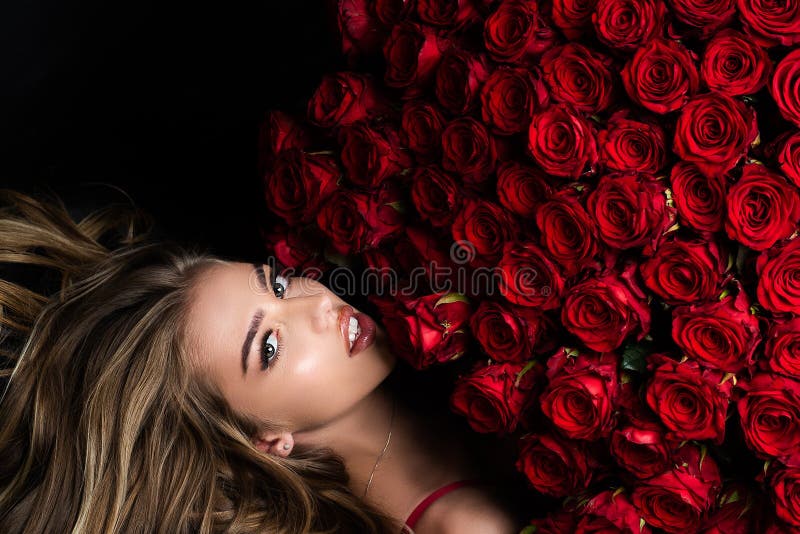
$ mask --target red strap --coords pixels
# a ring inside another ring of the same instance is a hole
[[[436,490],[425,498],[414,510],[406,521],[406,525],[411,528],[415,526],[420,517],[429,506],[436,500],[443,495],[460,487],[471,484],[479,484],[483,482],[476,479],[469,479],[452,482]]]

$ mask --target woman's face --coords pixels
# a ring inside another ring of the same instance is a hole
[[[239,413],[245,413],[264,421],[276,422],[289,431],[309,430],[342,415],[371,392],[387,377],[397,361],[388,348],[385,330],[378,324],[374,343],[351,357],[339,323],[339,314],[346,303],[321,283],[306,277],[285,278],[272,272],[271,266],[235,262],[228,265],[214,265],[202,276],[190,313],[190,329],[194,344],[200,347],[197,358],[203,372],[219,385],[232,408]]]

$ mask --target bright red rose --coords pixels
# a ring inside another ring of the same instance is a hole
[[[421,218],[430,221],[431,225],[437,227],[450,227],[461,208],[462,197],[463,193],[453,177],[435,165],[425,166],[414,169],[411,181],[411,198]]]
[[[723,380],[723,373],[717,370],[701,368],[696,361],[688,360],[679,362],[663,354],[653,353],[648,356],[648,369],[653,373],[647,381],[646,392],[646,401],[650,408],[670,431],[666,437],[675,440],[709,440],[718,445],[724,441],[726,416],[731,394],[732,380]]]
[[[800,381],[772,373],[756,373],[751,380],[740,380],[737,386],[744,393],[737,401],[737,407],[744,436],[748,447],[756,451],[758,456],[764,459],[776,458],[786,465],[800,467]]]
[[[515,161],[508,161],[500,164],[497,169],[497,182],[496,186],[498,198],[502,206],[508,210],[524,218],[534,217],[540,205],[548,200],[554,191],[543,171],[535,167],[523,165]]]
[[[546,325],[542,313],[532,308],[517,306],[506,303],[483,300],[470,319],[470,327],[474,336],[486,353],[494,360],[498,362],[524,362],[530,359],[541,334]]]
[[[594,14],[593,12],[591,18],[599,40],[606,45],[627,53],[633,53],[643,44],[659,34],[664,25],[667,12],[666,6],[662,0],[598,0]]]
[[[796,126],[800,126],[800,49],[795,49],[790,52],[778,63],[769,86],[770,92],[782,116]],[[800,28],[800,17],[797,21],[798,28]]]
[[[765,166],[757,164],[746,164],[743,168],[742,176],[729,190],[727,198],[727,217],[724,226],[729,237],[755,250],[762,251],[772,246],[777,242],[792,235],[797,229],[797,223],[800,218],[800,195],[797,189],[787,182],[785,178],[768,170]]]
[[[800,132],[796,132],[791,135],[786,136],[778,157],[779,166],[782,173],[791,180],[795,186],[800,187]]]
[[[694,0],[670,0],[669,2],[672,14],[679,20],[694,30],[702,40],[706,40],[721,28],[730,24],[734,19],[736,15],[735,0],[708,0],[701,2]]]
[[[636,477],[642,479],[654,476],[668,468],[670,459],[670,453],[662,424],[643,415],[627,413],[628,421],[617,426],[611,434],[609,448],[610,452],[618,464]]]
[[[583,516],[575,530],[574,534],[605,533],[613,532],[647,534],[653,532],[647,524],[641,525],[641,514],[633,505],[626,494],[620,491],[613,491],[609,489],[595,495],[585,503],[581,509]]]
[[[692,444],[686,444],[676,450],[674,468],[639,484],[634,490],[631,499],[635,507],[640,510],[645,521],[653,527],[660,528],[670,533],[694,532],[702,519],[714,508],[722,483],[718,466],[712,455]]]
[[[459,30],[475,22],[480,17],[471,0],[416,0],[418,17],[425,23],[454,30]]]
[[[662,243],[656,250],[654,255],[641,263],[640,268],[645,285],[665,302],[672,305],[689,304],[717,299],[723,285],[727,280],[729,254],[721,245],[718,239],[676,238]]]
[[[614,413],[618,384],[617,372],[618,356],[612,353],[602,354],[563,348],[556,351],[548,360],[546,373],[549,382],[541,394],[539,400],[543,412],[560,432],[571,439],[593,440],[609,436],[616,422]]]
[[[591,457],[584,441],[566,439],[554,434],[527,434],[519,440],[519,457],[516,463],[517,470],[524,474],[537,491],[555,497],[566,497],[585,489],[590,485],[596,461]]]
[[[737,96],[754,94],[767,84],[773,69],[772,63],[766,51],[752,42],[747,36],[731,28],[725,28],[717,34],[706,44],[701,65],[701,73],[703,80],[710,89],[731,96]]]
[[[756,141],[759,134],[754,110],[739,100],[723,94],[713,92],[697,96],[690,101],[681,111],[676,124],[673,145],[674,150],[679,157],[696,165],[707,176],[722,175],[734,167],[746,154],[752,143]]]
[[[701,525],[702,534],[750,534],[754,532],[767,532],[766,530],[758,527],[759,518],[763,513],[763,509],[766,504],[761,493],[757,491],[751,486],[743,482],[734,480],[725,483],[718,499],[719,508],[711,513]]]
[[[561,298],[565,282],[562,274],[556,264],[551,260],[546,252],[535,244],[530,242],[509,242],[504,245],[502,258],[498,265],[501,276],[499,287],[501,294],[510,302],[521,306],[536,307],[546,310],[558,308],[561,303]]]
[[[535,162],[549,174],[574,180],[595,174],[598,164],[597,133],[594,124],[566,104],[556,104],[543,111],[534,115],[528,131],[528,149]]]
[[[727,195],[727,185],[725,177],[721,175],[709,177],[702,173],[695,164],[684,161],[678,161],[670,171],[670,178],[673,199],[679,215],[682,222],[693,228],[702,234],[708,234],[716,232],[723,228],[725,217],[725,203]]]
[[[598,145],[600,149],[600,161],[606,168],[622,171],[635,171],[654,174],[661,170],[665,166],[667,154],[666,137],[663,128],[654,121],[635,120],[627,118],[632,114],[632,110],[625,108],[614,113],[606,123],[606,128],[600,131],[598,138]]]
[[[737,0],[736,4],[739,12],[739,17],[746,32],[760,46],[768,48],[778,45],[790,46],[800,43],[800,4],[789,2],[777,6],[768,0]]]
[[[729,295],[722,299],[701,304],[677,307],[673,310],[672,333],[673,340],[690,357],[708,367],[732,373],[736,373],[753,364],[754,350],[761,340],[758,319],[751,313],[749,299],[741,286],[736,295]]]
[[[696,54],[675,41],[661,38],[654,38],[638,49],[634,55],[625,65],[620,73],[627,93],[634,102],[658,114],[665,114],[682,108],[697,91],[699,86],[699,77],[695,64]]]
[[[776,313],[792,313],[800,316],[800,286],[797,282],[797,274],[800,270],[800,239],[794,239],[781,246],[771,248],[761,253],[756,262],[756,268],[758,276],[758,284],[756,290],[757,299],[764,308]]]
[[[468,198],[463,201],[461,210],[456,214],[451,231],[453,239],[463,248],[468,262],[476,266],[488,266],[497,261],[503,252],[504,244],[513,240],[517,237],[518,227],[510,214],[497,205],[487,200]]]
[[[780,320],[772,321],[766,339],[766,344],[763,351],[767,357],[765,366],[767,370],[790,377],[800,377],[800,316],[787,320]]]
[[[768,485],[772,497],[775,504],[775,511],[778,517],[788,525],[794,528],[800,528],[800,504],[797,497],[800,492],[800,468],[796,466],[789,467],[777,465],[772,465],[769,470]]]
[[[386,65],[384,80],[387,86],[399,88],[407,88],[403,98],[413,98],[421,95],[432,81],[444,50],[449,46],[449,42],[439,36],[432,28],[409,22],[404,22],[394,26],[390,35],[384,44],[383,49]]]
[[[614,172],[602,177],[594,191],[590,193],[587,202],[587,210],[597,223],[599,236],[608,246],[620,250],[643,246],[655,250],[665,231],[673,224],[676,215],[674,209],[667,206],[665,188],[663,182],[645,174]]]
[[[480,433],[495,433],[502,436],[515,431],[529,406],[535,402],[537,393],[537,385],[542,372],[541,364],[532,360],[530,365],[523,363],[507,363],[493,364],[479,367],[467,375],[461,376],[457,379],[449,401],[452,411],[465,417],[473,430]]]
[[[517,68],[501,67],[494,71],[488,78],[481,91],[481,111],[483,120],[496,134],[507,135],[523,132],[527,130],[533,114],[549,105],[549,95],[538,68]]]
[[[309,100],[308,107],[308,118],[314,124],[323,128],[332,128],[347,125],[357,121],[385,115],[390,113],[390,109],[383,96],[378,93],[373,80],[369,75],[350,72],[341,72],[324,76],[320,85]]]
[[[599,242],[595,222],[586,211],[580,201],[578,194],[571,187],[555,194],[535,212],[536,222],[541,234],[541,240],[554,259],[559,262],[566,277],[573,276],[579,272],[585,267],[595,264],[595,257],[599,250]]]
[[[409,101],[403,106],[400,133],[403,146],[408,147],[414,154],[417,161],[423,163],[432,163],[439,160],[441,150],[441,135],[445,125],[445,120],[438,108],[431,104],[421,101]]]
[[[555,38],[549,34],[548,29],[541,18],[536,2],[532,0],[504,0],[493,13],[485,20],[483,36],[486,49],[492,58],[499,62],[521,64],[527,64],[536,56],[545,51]]]
[[[321,154],[306,154],[302,149],[291,149],[280,152],[272,168],[264,175],[265,187],[265,205],[291,225],[313,221],[323,201],[337,189],[337,181],[341,173],[334,157]]]
[[[370,188],[378,186],[386,179],[411,166],[412,162],[408,153],[400,144],[400,140],[396,130],[385,123],[376,127],[372,127],[360,121],[340,129],[339,142],[342,147],[341,158],[342,163],[346,170],[346,178],[356,185]]]
[[[490,64],[483,55],[473,54],[452,47],[443,57],[436,72],[435,87],[435,94],[441,106],[454,115],[464,115],[475,109],[479,102],[480,89],[490,74]]]
[[[442,168],[458,175],[465,183],[480,186],[486,183],[495,168],[497,157],[494,139],[482,123],[470,117],[463,117],[454,120],[447,124],[442,134]]]
[[[546,51],[541,59],[543,77],[549,88],[554,100],[572,105],[574,109],[591,115],[606,110],[615,95],[615,86],[612,59],[579,43],[571,42]]]

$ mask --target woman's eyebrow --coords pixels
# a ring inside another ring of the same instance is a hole
[[[252,349],[252,345],[253,339],[259,328],[264,316],[264,311],[260,307],[251,318],[250,325],[247,331],[242,348],[241,363],[242,361],[242,375],[245,376],[247,372],[247,363],[248,357]],[[261,278],[263,276],[264,283],[269,289],[269,279],[264,271],[265,266],[258,263],[253,263],[254,272]]]

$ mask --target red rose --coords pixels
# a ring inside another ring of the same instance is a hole
[[[496,10],[485,20],[483,36],[485,48],[494,60],[500,62],[523,64],[529,63],[534,57],[546,50],[549,44],[547,36],[540,33],[543,29],[543,23],[539,14],[536,2],[531,0],[508,0],[501,3]]]
[[[498,259],[503,252],[504,244],[516,238],[518,229],[511,215],[496,204],[487,200],[468,198],[463,201],[462,208],[456,215],[451,230],[453,239],[461,246],[465,248],[464,252],[472,264],[478,266],[487,266]]]
[[[489,63],[483,55],[474,55],[456,48],[451,48],[444,56],[440,63],[436,73],[435,86],[435,94],[442,107],[455,115],[465,115],[476,108],[481,87],[488,77],[490,72]]]
[[[377,19],[387,26],[391,26],[407,18],[415,6],[413,1],[407,0],[374,0],[372,7]]]
[[[782,116],[796,126],[800,126],[800,88],[800,53],[800,49],[795,49],[790,52],[778,63],[769,86],[770,92]],[[800,18],[797,22],[800,28]]]
[[[636,477],[642,479],[652,477],[668,468],[670,459],[670,454],[662,425],[656,421],[643,417],[637,416],[633,417],[629,416],[629,421],[616,427],[611,435],[609,447],[610,452],[618,464]]]
[[[674,137],[674,150],[678,156],[687,161],[695,163],[701,171],[708,176],[720,175],[725,173],[736,165],[746,154],[750,146],[758,138],[758,131],[755,112],[741,101],[720,93],[706,93],[691,100],[682,110],[677,121]]]
[[[713,369],[703,369],[695,362],[691,360],[680,362],[658,353],[648,355],[648,369],[653,373],[647,382],[646,391],[646,401],[650,408],[670,431],[668,438],[675,440],[709,440],[718,445],[724,441],[726,415],[731,393],[732,381],[722,381],[723,373]]]
[[[322,274],[335,266],[326,260],[321,253],[324,247],[324,235],[314,225],[296,226],[289,227],[285,222],[279,221],[267,230],[261,230],[263,240],[268,254],[275,257],[280,263],[295,270],[299,275],[317,280],[321,278]]]
[[[615,92],[614,75],[611,58],[578,43],[571,42],[548,50],[541,58],[544,79],[549,87],[554,100],[572,105],[574,109],[591,115],[606,110],[610,105]]]
[[[373,17],[369,9],[369,0],[338,0],[338,14],[337,21],[339,31],[342,37],[342,51],[351,65],[356,63],[363,56],[372,56],[378,54],[386,33],[380,22]]]
[[[700,2],[693,0],[669,0],[671,11],[677,19],[684,23],[697,32],[702,40],[706,40],[721,28],[730,24],[734,19],[736,15],[735,0],[711,0]]]
[[[778,241],[791,236],[797,228],[797,223],[800,218],[800,193],[782,177],[770,171],[761,164],[745,164],[741,178],[730,188],[727,198],[727,217],[724,226],[729,237],[753,249],[761,251],[770,247]]]
[[[409,101],[403,106],[400,132],[403,146],[407,146],[412,151],[418,162],[429,163],[438,160],[441,150],[441,135],[445,124],[445,120],[438,108],[431,104],[421,101]]]
[[[606,175],[601,178],[595,190],[591,192],[587,200],[587,209],[598,225],[598,232],[602,240],[614,249],[626,249],[646,245],[653,250],[662,238],[662,234],[673,224],[675,216],[674,208],[667,207],[664,183],[646,174],[615,172]]]
[[[550,357],[547,363],[547,377],[549,381],[539,398],[542,411],[563,434],[572,439],[594,440],[609,436],[615,422],[614,407],[618,384],[617,373],[618,357],[612,353],[599,354],[562,348]]]
[[[535,534],[563,534],[567,532],[573,532],[577,525],[577,519],[573,511],[569,509],[560,508],[549,513],[546,517],[540,518],[532,518],[529,524],[535,526]],[[541,468],[545,469],[548,467],[545,461]],[[568,496],[568,492],[563,494]]]
[[[498,302],[483,300],[470,319],[470,327],[474,336],[486,353],[491,358],[498,362],[524,362],[530,359],[545,324],[542,313],[534,309],[506,304]]]
[[[775,506],[775,510],[776,514],[786,525],[790,525],[795,528],[800,528],[800,502],[798,502],[797,496],[800,492],[800,469],[796,466],[789,467],[776,465],[772,465],[769,471],[769,478],[768,483]]]
[[[556,497],[567,497],[587,488],[591,482],[596,461],[590,456],[585,442],[565,439],[553,434],[527,434],[519,440],[519,457],[516,463],[516,469],[525,475],[536,491]]]
[[[442,163],[443,168],[459,175],[465,183],[479,185],[487,181],[495,167],[497,157],[494,140],[482,123],[470,117],[463,117],[452,121],[446,126],[442,134],[442,148],[443,152]]]
[[[542,171],[535,167],[523,165],[515,161],[508,161],[500,164],[497,169],[497,182],[496,186],[498,198],[502,206],[508,210],[522,217],[527,218],[535,216],[540,205],[548,200],[552,193],[553,189]]]
[[[590,349],[601,352],[611,351],[619,347],[628,336],[635,335],[636,340],[640,340],[649,332],[651,315],[645,295],[633,278],[637,267],[636,263],[631,261],[626,264],[621,274],[611,271],[601,275],[597,274],[573,286],[566,294],[561,311],[561,319],[566,329],[576,336]]]
[[[592,30],[592,15],[595,11],[596,5],[596,1],[592,0],[553,0],[552,5],[552,17],[555,24],[570,41],[580,40],[587,36]]]
[[[785,141],[778,156],[778,160],[780,169],[786,177],[788,177],[795,186],[800,187],[800,132],[797,132],[785,137]]]
[[[313,221],[319,209],[321,203],[337,189],[337,181],[341,173],[334,158],[324,154],[307,154],[300,149],[291,149],[280,152],[272,168],[265,174],[265,203],[267,207],[291,225]]]
[[[776,458],[785,465],[800,467],[800,382],[780,375],[769,373],[757,373],[751,380],[740,381],[737,387],[745,392],[737,401],[737,407],[745,440],[749,448],[757,452],[759,457],[765,459]]]
[[[703,534],[750,534],[754,532],[767,532],[766,530],[758,527],[759,516],[762,515],[765,503],[762,494],[746,483],[738,481],[731,481],[725,483],[718,499],[719,509],[711,513],[700,527]]]
[[[481,109],[483,121],[490,126],[493,132],[502,135],[508,135],[522,132],[527,130],[533,114],[549,105],[549,97],[547,89],[541,79],[538,68],[510,68],[504,67],[496,70],[489,76],[481,91]]]
[[[655,174],[665,166],[667,154],[666,137],[663,128],[655,122],[629,119],[631,109],[625,108],[614,113],[606,123],[606,128],[600,131],[598,138],[598,145],[600,149],[600,161],[605,167],[620,171],[635,171]]]
[[[667,10],[665,4],[660,0],[599,0],[591,17],[598,39],[607,46],[628,53],[633,53],[644,43],[660,34],[660,30],[664,27]]]
[[[412,176],[411,198],[419,214],[421,219],[430,221],[431,225],[437,227],[450,227],[456,215],[460,210],[462,192],[452,177],[435,165],[416,168]]]
[[[713,233],[722,229],[725,217],[725,204],[727,193],[727,185],[724,175],[709,177],[702,173],[695,164],[679,160],[670,171],[670,178],[673,199],[681,220],[689,226],[701,233]]]
[[[598,158],[596,130],[592,123],[566,104],[556,104],[547,109],[534,115],[528,131],[528,149],[535,162],[549,174],[575,180],[583,176],[593,175],[597,170]]]
[[[480,433],[493,433],[504,435],[514,432],[519,425],[526,410],[536,400],[536,387],[542,366],[533,360],[529,366],[523,363],[505,363],[482,366],[468,375],[457,378],[449,403],[452,411],[465,417],[473,430]]]
[[[747,295],[740,287],[736,296],[729,295],[722,299],[702,304],[678,307],[673,310],[672,336],[677,345],[690,357],[709,367],[732,373],[737,373],[747,366],[752,365],[754,350],[761,340],[758,319],[751,312]]]
[[[758,276],[758,283],[756,291],[758,301],[765,308],[776,313],[792,313],[800,316],[800,287],[797,283],[797,274],[800,270],[800,239],[793,239],[784,245],[770,249],[761,253],[756,262],[756,268]]]
[[[368,298],[379,310],[394,352],[417,370],[425,369],[433,365],[449,362],[462,356],[470,339],[466,328],[470,313],[470,305],[463,295],[456,293],[441,294],[437,293],[421,297],[413,298],[400,294],[383,297],[372,294]]]
[[[772,322],[767,335],[764,351],[766,357],[766,369],[790,377],[800,377],[800,316],[791,319]]]
[[[561,297],[565,282],[563,276],[556,265],[540,247],[531,242],[509,242],[504,245],[502,258],[498,265],[501,277],[499,288],[501,294],[510,302],[521,306],[536,307],[546,310],[558,308],[561,303]]]
[[[790,46],[800,43],[800,6],[792,1],[777,7],[767,0],[737,0],[737,6],[742,24],[747,34],[756,41],[758,45],[767,48],[778,45]]]
[[[310,143],[310,137],[305,127],[289,115],[281,111],[270,110],[266,113],[263,120],[259,125],[258,148],[258,163],[259,175],[264,176],[268,166],[273,164],[276,156],[284,150],[292,148],[306,148]]]
[[[580,511],[584,515],[576,529],[574,534],[582,534],[610,532],[626,532],[644,534],[648,534],[652,531],[648,525],[642,525],[640,512],[634,507],[624,492],[605,490],[595,495],[584,504]]]
[[[442,53],[449,43],[428,26],[423,26],[409,22],[404,22],[393,27],[389,37],[384,44],[383,50],[386,61],[384,80],[389,87],[408,88],[403,98],[412,98],[420,95],[434,78],[437,67],[441,59]]]
[[[411,166],[411,160],[406,150],[401,147],[397,131],[385,124],[373,128],[362,121],[340,129],[339,142],[342,146],[341,161],[347,172],[346,177],[354,184],[366,187],[376,187],[389,177]]]
[[[341,72],[324,76],[320,85],[309,100],[308,107],[308,118],[314,124],[323,128],[330,128],[347,125],[359,120],[371,118],[390,113],[390,109],[384,99],[378,93],[371,77],[367,75],[349,72]]]
[[[699,76],[695,67],[696,55],[678,42],[661,38],[654,38],[637,50],[635,54],[625,65],[620,73],[627,93],[634,102],[658,114],[665,114],[682,108],[697,91],[699,86]]]
[[[554,259],[559,262],[566,277],[573,276],[579,272],[585,267],[593,264],[595,256],[599,250],[599,243],[595,223],[583,207],[574,189],[568,188],[555,194],[536,211],[536,222],[541,234],[543,243]]]
[[[641,512],[644,520],[653,527],[660,528],[670,533],[695,532],[701,520],[713,508],[722,485],[719,469],[713,457],[693,444],[687,444],[677,449],[674,467],[670,470],[640,483],[633,491],[632,502]]]
[[[701,67],[701,75],[709,89],[732,96],[738,96],[756,93],[768,82],[773,66],[771,61],[766,51],[756,45],[742,33],[730,28],[726,28],[719,32],[706,44]]]
[[[418,15],[423,22],[436,26],[446,27],[454,30],[458,30],[475,22],[478,18],[478,13],[472,3],[472,0],[417,0],[417,11]]]
[[[641,263],[640,270],[646,286],[668,304],[674,305],[687,304],[712,300],[718,297],[722,286],[727,280],[728,261],[729,257],[725,250],[721,248],[717,239],[712,238],[708,240],[695,238],[683,239],[676,238],[665,242],[657,248],[654,255]]]

